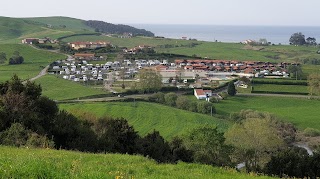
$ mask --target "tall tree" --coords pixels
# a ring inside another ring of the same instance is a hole
[[[195,129],[190,132],[186,137],[185,140],[185,144],[188,150],[194,151],[194,161],[196,162],[214,165],[217,166],[229,166],[233,163],[231,163],[230,155],[232,151],[232,147],[228,145],[225,144],[225,139],[222,132],[221,134],[217,129],[218,128],[207,127],[203,127],[201,128]]]
[[[295,45],[302,45],[306,44],[305,36],[300,32],[292,34],[289,40],[290,44]]]
[[[316,95],[320,95],[320,74],[318,73],[312,73],[314,74],[310,74],[308,77],[308,81],[309,95],[311,96]]]
[[[235,151],[235,159],[239,162],[245,162],[245,165],[248,172],[253,171],[258,171],[263,163],[264,159],[268,159],[272,153],[276,151],[285,144],[278,134],[276,129],[272,122],[268,119],[250,118],[238,123],[234,124],[225,134],[226,139],[226,143],[234,146],[236,150]]]
[[[230,96],[234,96],[236,93],[236,91],[235,86],[233,81],[230,81],[228,85],[227,92]]]
[[[139,85],[141,91],[146,92],[155,92],[160,90],[162,86],[162,76],[154,70],[143,69],[139,71],[139,80],[140,80],[138,85]]]
[[[308,37],[306,40],[306,44],[311,45],[317,45],[316,38],[312,37]]]

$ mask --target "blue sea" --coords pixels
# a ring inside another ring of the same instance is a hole
[[[241,42],[249,39],[258,41],[261,38],[265,38],[270,42],[276,44],[289,44],[289,39],[292,34],[296,32],[302,32],[306,37],[315,37],[320,44],[320,27],[294,26],[236,26],[214,25],[172,25],[138,24],[132,24],[132,26],[148,30],[152,32],[157,36],[163,36],[167,38],[171,38],[180,39],[183,37],[191,38],[199,40],[208,41],[231,42]]]

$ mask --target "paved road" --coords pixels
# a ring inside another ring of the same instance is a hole
[[[49,70],[49,65],[48,65],[43,69],[42,69],[38,75],[32,78],[28,79],[30,81],[34,81],[39,78],[47,74],[48,68]],[[59,52],[59,50],[46,50],[38,48],[32,45],[28,45],[31,47],[37,50],[47,51],[60,54],[65,55],[69,58],[66,59],[72,59],[74,58],[70,55]],[[22,83],[25,84],[27,80]]]

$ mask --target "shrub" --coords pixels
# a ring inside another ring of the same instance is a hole
[[[304,130],[304,134],[309,137],[313,137],[320,136],[320,130],[312,128],[307,128]]]
[[[176,104],[177,108],[185,110],[188,110],[189,109],[189,105],[190,101],[187,97],[183,96],[179,96],[176,101]]]
[[[177,97],[176,93],[170,92],[172,93],[169,93],[165,94],[164,99],[165,97],[165,104],[171,106],[175,106],[177,98]]]

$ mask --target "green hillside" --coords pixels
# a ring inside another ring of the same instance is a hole
[[[73,99],[88,96],[103,94],[107,93],[103,91],[98,89],[95,89],[91,87],[87,87],[75,82],[70,81],[55,77],[54,75],[46,75],[36,80],[36,83],[39,83],[41,86],[43,91],[42,92],[43,95],[48,97],[54,100],[58,100]]]
[[[260,96],[253,97],[243,96],[234,96],[236,97],[231,97],[226,100],[223,100],[215,105],[218,114],[224,115],[228,115],[233,112],[238,112],[244,109],[250,109],[257,110],[263,112],[269,112],[276,115],[284,120],[292,123],[296,126],[301,129],[309,128],[315,128],[320,130],[319,115],[320,104],[318,100],[313,100],[294,98],[282,97]]]
[[[58,17],[43,17],[27,18],[24,19],[40,23],[44,25],[51,25],[53,29],[60,29],[76,31],[93,31],[95,30],[91,28],[84,24],[84,20],[82,20],[74,18],[57,16]],[[64,26],[66,27],[63,27]]]
[[[115,154],[92,154],[59,150],[41,149],[32,149],[3,147],[0,147],[0,178],[103,178],[114,179],[118,176],[129,179],[133,178],[137,179],[141,178],[160,179],[164,179],[171,178],[175,179],[182,178],[186,179],[203,178],[235,179],[260,178],[270,178],[265,176],[260,177],[239,173],[232,169],[221,169],[206,165],[179,163],[177,165],[171,164],[157,164],[156,162],[140,156],[135,156]]]
[[[138,131],[140,135],[145,135],[153,131],[154,129],[159,131],[161,135],[168,139],[174,137],[174,136],[183,134],[194,128],[206,125],[213,126],[217,126],[222,129],[226,129],[228,126],[228,122],[217,118],[206,115],[191,112],[154,103],[141,102],[137,102],[135,108],[133,102],[129,103],[121,102],[109,102],[107,103],[89,103],[67,104],[60,104],[59,107],[68,111],[72,113],[76,113],[79,111],[84,112],[88,112],[96,115],[99,117],[107,116],[118,117],[122,117],[128,120],[131,125]]]
[[[20,43],[22,38],[38,38],[49,37],[55,39],[67,35],[73,35],[71,34],[94,32],[91,28],[85,25],[82,20],[75,19],[66,17],[54,17],[32,18],[18,18],[0,17],[0,43]],[[48,27],[48,24],[53,25]],[[66,25],[64,27],[59,25]]]
[[[148,45],[154,47],[157,52],[162,53],[177,54],[190,56],[207,57],[211,59],[236,60],[246,61],[247,60],[259,61],[280,62],[296,62],[296,60],[309,58],[312,59],[320,59],[320,54],[317,54],[317,48],[313,47],[301,46],[293,46],[285,45],[277,46],[255,47],[247,46],[242,44],[236,43],[207,42],[199,41],[195,41],[172,39],[162,39],[142,37],[136,37],[128,39],[114,37],[102,36],[77,36],[63,39],[63,41],[67,42],[80,41],[90,41],[103,40],[108,41],[115,45],[123,47],[131,48],[140,45]]]
[[[19,65],[8,65],[8,61],[3,64],[0,64],[0,82],[3,81],[8,80],[13,76],[11,75],[16,74],[22,79],[28,79],[33,77],[39,74],[40,71],[46,66],[54,61],[61,59],[65,59],[66,57],[67,56],[51,52],[40,50],[35,49],[27,45],[17,44],[0,44],[0,52],[2,52],[6,53],[7,59],[11,58],[14,52],[15,51],[19,51],[20,55],[24,57],[24,63]]]

